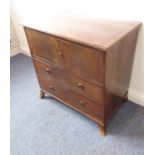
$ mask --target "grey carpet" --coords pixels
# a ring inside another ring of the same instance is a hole
[[[110,121],[107,129],[108,135],[103,138],[99,133],[98,126],[94,122],[68,107],[55,100],[50,97],[40,100],[38,96],[39,94],[39,87],[34,70],[31,59],[26,56],[19,54],[11,59],[11,155],[143,155],[143,144],[144,146],[143,137],[143,107],[142,107],[130,102],[123,104]]]

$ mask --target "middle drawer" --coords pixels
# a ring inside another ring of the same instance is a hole
[[[103,91],[102,87],[96,85],[92,83],[90,83],[85,80],[73,75],[74,74],[70,74],[67,72],[54,66],[48,64],[37,59],[33,58],[33,61],[38,75],[39,74],[40,74],[45,77],[44,78],[48,80],[52,80],[57,82],[65,87],[70,89],[74,91],[84,97],[98,104],[103,104],[103,100],[104,96],[103,95]]]

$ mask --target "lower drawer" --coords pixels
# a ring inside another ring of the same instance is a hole
[[[39,78],[39,81],[41,89],[42,89],[50,94],[70,105],[79,111],[81,111],[83,113],[93,116],[98,119],[101,119],[102,113],[103,108],[102,105],[98,105],[93,103],[85,98],[77,94],[71,90],[67,88],[66,88],[59,84],[53,81],[45,79],[44,77],[40,75],[38,78]]]

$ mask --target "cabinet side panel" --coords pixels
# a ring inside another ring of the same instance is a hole
[[[119,104],[121,104],[122,100],[122,98],[127,91],[128,91],[130,80],[132,68],[133,61],[134,57],[135,49],[137,39],[138,31],[138,27],[137,27],[131,31],[130,32],[115,43],[109,48],[108,49],[106,57],[106,66],[105,85],[105,90],[104,117],[104,121],[106,122],[109,117],[110,117],[112,113]]]

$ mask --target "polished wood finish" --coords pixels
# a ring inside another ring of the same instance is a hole
[[[126,100],[128,91],[132,67],[138,31],[141,23],[135,22],[117,22],[101,21],[89,20],[71,19],[63,20],[62,26],[55,22],[51,26],[51,31],[38,28],[38,30],[26,27],[25,30],[30,48],[31,50],[32,58],[36,71],[41,90],[40,98],[44,98],[45,93],[50,95],[72,108],[80,112],[95,121],[99,126],[102,135],[105,135],[105,129],[107,122],[112,115],[112,114],[122,102],[122,100]],[[66,27],[70,22],[73,27]],[[57,25],[54,30],[53,25]]]
[[[73,106],[80,111],[81,111],[88,114],[88,115],[93,116],[97,119],[100,120],[102,116],[102,105],[99,105],[95,104],[87,99],[76,93],[71,90],[71,89],[64,87],[58,83],[52,80],[46,80],[42,75],[38,74],[39,80],[40,85],[42,90],[43,91],[47,92],[52,95],[67,103],[68,103],[69,106]]]
[[[76,43],[75,43],[61,39],[57,39],[59,49],[61,52],[63,56],[59,57],[58,61],[60,65],[61,65],[63,69],[70,70],[76,74],[78,74],[82,76],[84,78],[86,78],[102,85],[103,83],[104,70],[103,67],[103,60],[102,58],[104,54],[101,52],[93,48],[83,46]]]
[[[114,44],[107,49],[106,59],[106,63],[105,86],[105,102],[104,106],[106,111],[104,116],[105,122],[109,119],[108,118],[112,113],[116,107],[118,105],[122,102],[122,98],[124,98],[127,94],[129,86],[130,78],[131,74],[135,48],[138,30],[137,26],[135,29],[134,29],[122,38],[121,38]]]
[[[97,104],[103,104],[104,99],[103,95],[103,91],[102,87],[99,86],[91,83],[86,80],[71,74],[67,72],[66,71],[52,65],[48,63],[46,63],[37,59],[38,58],[33,58],[34,65],[36,66],[36,70],[38,74],[44,76],[47,80],[51,80],[50,79],[59,83],[63,86],[67,88],[69,88],[76,92],[82,96],[83,96],[96,103]]]
[[[29,33],[27,34],[29,39],[29,46],[31,47],[32,51],[32,56],[37,56],[46,60],[47,61],[54,63],[58,62],[57,61],[57,43],[54,37],[53,37],[49,35],[43,34],[45,33],[40,32],[30,29],[29,28]],[[46,43],[45,41],[46,39]]]

